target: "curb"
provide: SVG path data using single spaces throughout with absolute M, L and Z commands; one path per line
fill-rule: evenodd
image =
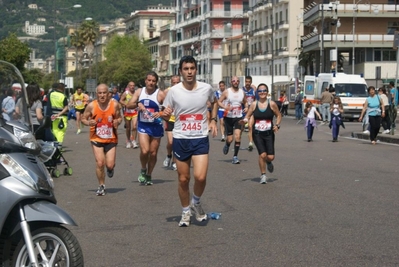
M 399 135 L 382 134 L 378 134 L 377 139 L 381 142 L 396 144 L 399 144 Z M 370 137 L 369 134 L 365 134 L 361 132 L 352 132 L 351 136 L 354 138 L 360 139 L 369 140 Z

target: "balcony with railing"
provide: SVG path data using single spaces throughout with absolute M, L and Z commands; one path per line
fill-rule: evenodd
M 240 55 L 238 54 L 234 54 L 236 55 L 227 55 L 222 57 L 223 62 L 235 62 L 240 60 Z
M 337 5 L 337 12 L 340 17 L 353 17 L 356 10 L 356 17 L 368 17 L 372 15 L 379 18 L 385 17 L 386 18 L 397 18 L 399 14 L 399 8 L 394 4 L 371 4 L 364 0 L 364 3 L 352 4 L 341 4 Z M 324 11 L 325 15 L 333 11 L 329 8 L 329 4 L 317 4 L 313 1 L 311 4 L 304 8 L 303 20 L 309 23 L 321 19 L 321 12 Z M 378 10 L 378 14 L 375 14 L 375 10 Z
M 155 24 L 146 24 L 146 26 L 147 30 L 151 31 L 155 31 L 157 27 L 157 25 Z
M 162 40 L 158 42 L 158 46 L 164 46 L 169 44 L 169 40 Z
M 222 18 L 227 19 L 232 18 L 235 16 L 242 16 L 243 14 L 243 10 L 224 11 L 222 11 L 224 10 L 214 10 L 205 14 L 205 19 L 208 18 Z
M 355 34 L 354 39 L 352 34 L 324 34 L 323 39 L 324 47 L 330 47 L 334 48 L 338 41 L 338 48 L 346 47 L 351 48 L 353 47 L 353 41 L 356 47 L 393 47 L 394 35 L 378 34 Z M 310 51 L 306 48 L 316 45 L 318 45 L 321 40 L 321 35 L 313 34 L 309 34 L 303 37 L 302 37 L 304 52 Z

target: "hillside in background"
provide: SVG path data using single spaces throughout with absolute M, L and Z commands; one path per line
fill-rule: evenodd
M 154 5 L 161 4 L 168 6 L 173 4 L 175 0 L 118 0 L 114 1 L 104 0 L 30 0 L 23 1 L 17 0 L 0 0 L 0 39 L 5 38 L 10 32 L 14 32 L 19 36 L 27 36 L 22 30 L 26 21 L 46 26 L 47 34 L 39 37 L 45 41 L 29 41 L 30 47 L 38 49 L 37 57 L 45 58 L 50 55 L 54 45 L 54 30 L 48 27 L 56 26 L 55 37 L 58 38 L 67 34 L 63 26 L 67 24 L 79 23 L 89 17 L 101 24 L 109 23 L 115 19 L 128 17 L 130 13 L 139 10 L 147 9 L 147 5 Z M 35 10 L 27 8 L 31 4 L 36 4 L 39 8 Z M 83 5 L 81 8 L 70 8 L 77 4 Z M 45 19 L 45 21 L 38 21 L 39 17 Z M 53 11 L 58 9 L 58 13 Z

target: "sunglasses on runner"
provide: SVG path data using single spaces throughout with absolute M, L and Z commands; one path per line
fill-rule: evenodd
M 258 90 L 258 93 L 267 93 L 269 91 L 267 90 Z

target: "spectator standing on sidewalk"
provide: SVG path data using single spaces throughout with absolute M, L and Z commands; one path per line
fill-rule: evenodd
M 383 104 L 382 100 L 376 93 L 375 87 L 371 85 L 368 89 L 369 96 L 367 98 L 363 106 L 363 107 L 360 118 L 359 119 L 360 123 L 362 121 L 365 113 L 367 112 L 369 120 L 370 128 L 370 139 L 372 144 L 375 145 L 377 140 L 377 135 L 378 135 L 381 123 L 381 117 L 385 117 L 385 108 Z
M 390 121 L 389 112 L 387 112 L 389 109 L 389 102 L 386 90 L 384 87 L 382 87 L 378 89 L 378 95 L 381 99 L 382 100 L 385 112 L 385 117 L 382 118 L 382 120 L 381 124 L 384 130 L 384 131 L 381 133 L 386 134 L 390 133 L 391 122 Z
M 105 173 L 104 168 L 105 166 L 108 178 L 112 178 L 114 174 L 115 161 L 116 157 L 116 147 L 118 143 L 117 127 L 121 124 L 122 119 L 119 106 L 117 102 L 108 97 L 108 86 L 104 84 L 97 85 L 96 91 L 97 95 L 97 99 L 88 104 L 82 116 L 82 123 L 87 126 L 90 126 L 90 141 L 92 145 L 92 148 L 96 163 L 96 175 L 98 180 L 99 186 L 96 192 L 96 196 L 103 196 L 106 194 L 105 183 Z
M 302 106 L 303 96 L 301 92 L 301 89 L 298 88 L 294 103 L 295 105 L 295 114 L 296 120 L 301 120 L 303 115 L 302 114 Z
M 200 82 L 196 80 L 197 68 L 197 63 L 193 56 L 183 56 L 179 63 L 179 72 L 183 78 L 183 82 L 176 85 L 169 91 L 164 102 L 165 109 L 164 114 L 166 120 L 173 112 L 176 119 L 173 134 L 173 152 L 176 159 L 178 178 L 178 189 L 180 200 L 182 207 L 182 216 L 178 226 L 190 226 L 190 217 L 194 212 L 197 221 L 203 221 L 207 220 L 207 216 L 202 207 L 200 199 L 205 189 L 208 169 L 209 157 L 209 143 L 208 130 L 210 130 L 214 138 L 217 134 L 217 112 L 218 108 L 212 86 L 206 83 Z M 189 185 L 190 181 L 191 163 L 193 164 L 194 188 L 192 198 L 190 204 L 190 192 Z M 207 102 L 212 103 L 212 108 L 211 121 L 208 127 L 207 114 Z
M 391 95 L 391 103 L 392 105 L 390 111 L 390 118 L 392 123 L 391 127 L 394 128 L 396 128 L 396 123 L 395 123 L 397 115 L 397 109 L 399 102 L 399 89 L 394 87 L 396 86 L 392 80 L 389 84 L 389 92 Z
M 321 109 L 323 124 L 326 124 L 330 122 L 331 120 L 331 118 L 330 107 L 333 101 L 333 97 L 332 93 L 330 93 L 328 88 L 325 88 L 325 90 L 321 95 L 320 101 L 321 105 Z

